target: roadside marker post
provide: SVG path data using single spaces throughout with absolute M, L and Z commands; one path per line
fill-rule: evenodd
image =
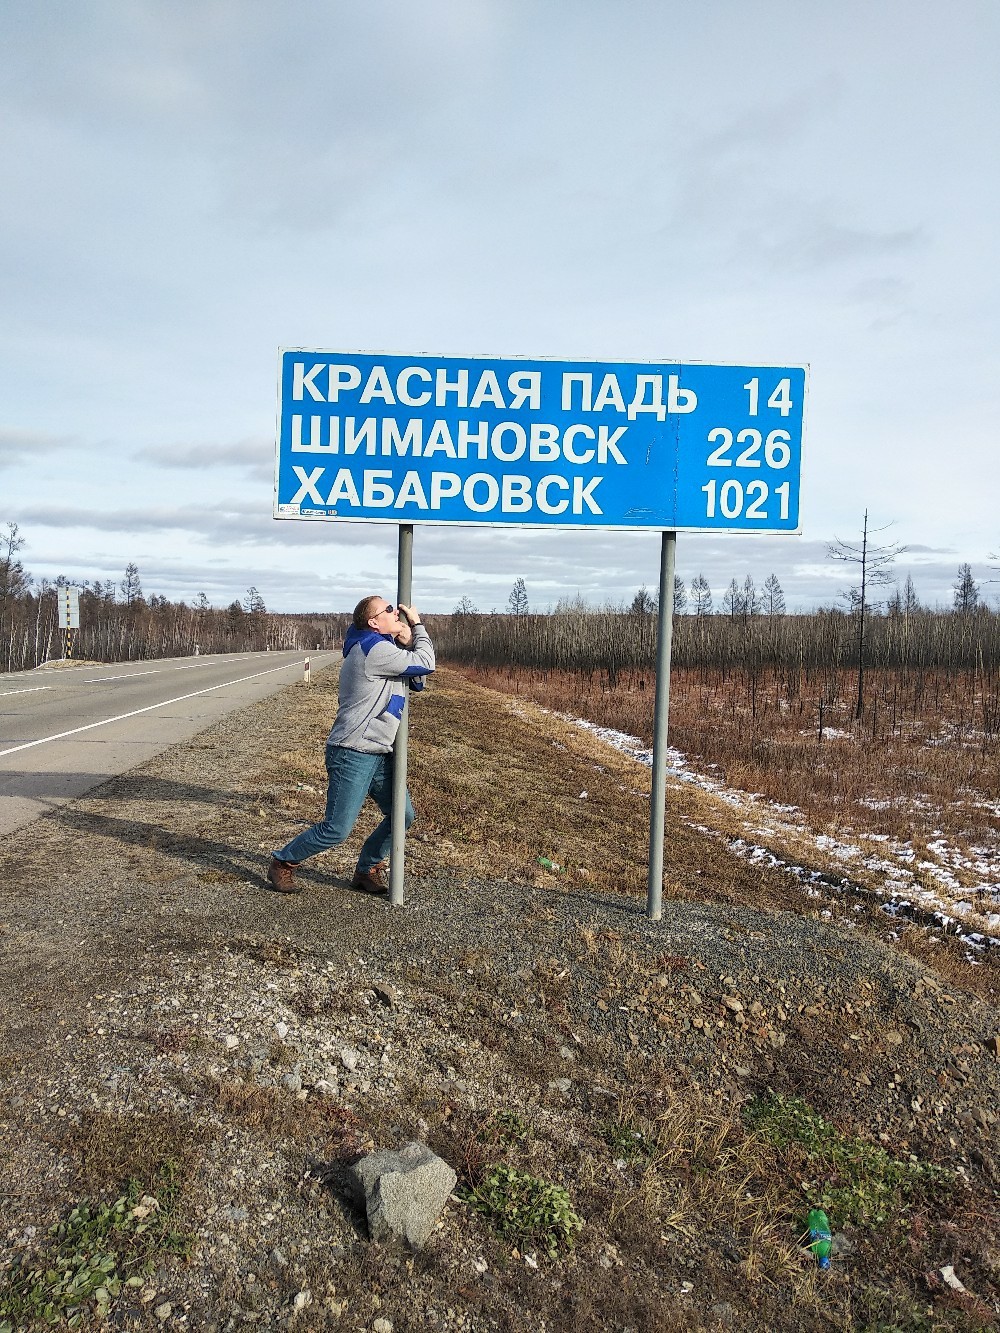
M 273 518 L 398 525 L 398 603 L 411 602 L 414 525 L 656 531 L 661 540 L 647 913 L 652 921 L 662 917 L 666 765 L 676 532 L 797 534 L 807 367 L 744 366 L 668 361 L 634 362 L 393 354 L 296 348 L 279 350 L 279 402 Z M 408 694 L 394 747 L 390 904 L 403 904 Z
M 70 660 L 72 656 L 73 638 L 73 631 L 79 629 L 80 622 L 79 601 L 79 589 L 73 586 L 64 586 L 57 589 L 59 619 L 58 623 L 60 629 L 64 630 L 64 660 Z
M 311 684 L 311 678 L 310 659 L 307 657 L 304 662 L 304 673 L 303 678 L 306 685 Z

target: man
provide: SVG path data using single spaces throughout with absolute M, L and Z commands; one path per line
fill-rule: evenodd
M 344 842 L 352 831 L 366 797 L 371 797 L 385 816 L 363 846 L 350 886 L 355 890 L 380 895 L 388 893 L 388 858 L 391 847 L 393 745 L 408 689 L 423 689 L 426 675 L 435 669 L 434 648 L 415 608 L 402 605 L 395 608 L 378 595 L 364 597 L 354 610 L 352 626 L 345 640 L 339 686 L 338 711 L 325 748 L 329 783 L 325 817 L 272 855 L 267 875 L 270 887 L 283 894 L 301 891 L 293 873 L 296 866 L 306 859 Z M 408 830 L 416 816 L 407 791 L 405 825 Z

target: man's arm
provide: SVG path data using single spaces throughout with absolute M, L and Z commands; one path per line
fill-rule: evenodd
M 397 636 L 396 641 L 376 644 L 367 654 L 366 667 L 370 675 L 383 678 L 411 678 L 428 674 L 434 670 L 436 664 L 433 646 L 416 608 L 402 605 L 398 608 L 408 620 L 403 633 Z M 404 633 L 408 636 L 403 643 Z

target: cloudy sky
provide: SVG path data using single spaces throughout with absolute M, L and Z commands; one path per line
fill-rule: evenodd
M 343 608 L 371 588 L 394 592 L 395 528 L 271 520 L 278 347 L 810 365 L 800 537 L 679 536 L 677 569 L 685 579 L 704 571 L 719 598 L 730 577 L 779 575 L 791 608 L 832 601 L 845 571 L 823 557 L 829 540 L 858 534 L 864 510 L 908 551 L 897 564 L 925 601 L 947 603 L 960 561 L 985 581 L 1000 543 L 997 206 L 1000 201 L 1000 8 L 994 0 L 848 0 L 810 5 L 797 0 L 364 0 L 4 0 L 0 14 L 0 522 L 19 523 L 33 576 L 115 579 L 135 560 L 147 591 L 226 604 L 253 583 L 273 610 Z M 417 528 L 414 599 L 427 610 L 450 610 L 463 593 L 483 608 L 504 606 L 514 577 L 524 576 L 533 608 L 579 593 L 592 602 L 620 599 L 657 580 L 656 535 Z

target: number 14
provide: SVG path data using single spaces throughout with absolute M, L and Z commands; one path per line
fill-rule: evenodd
M 793 406 L 791 395 L 791 382 L 789 378 L 783 378 L 778 383 L 776 387 L 767 400 L 767 407 L 778 410 L 783 417 L 789 416 Z M 755 377 L 742 387 L 749 393 L 749 416 L 758 416 L 759 400 L 759 379 Z

